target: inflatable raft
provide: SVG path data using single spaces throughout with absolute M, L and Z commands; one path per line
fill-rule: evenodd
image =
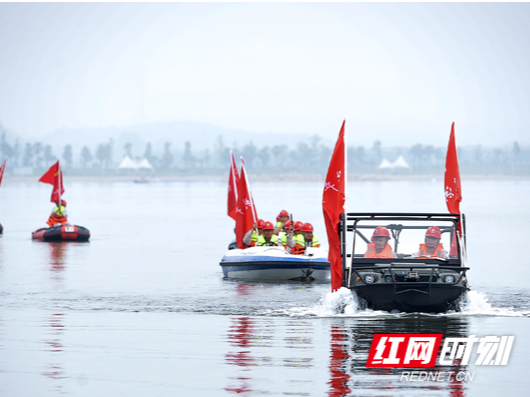
M 65 224 L 49 228 L 42 228 L 37 230 L 32 233 L 32 239 L 36 240 L 47 241 L 88 241 L 90 237 L 90 231 L 84 227 L 76 225 Z

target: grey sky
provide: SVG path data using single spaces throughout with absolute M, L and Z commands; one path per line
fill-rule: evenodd
M 276 132 L 304 132 L 335 137 L 345 114 L 348 118 L 349 144 L 368 144 L 379 138 L 387 144 L 429 143 L 443 146 L 447 142 L 451 121 L 456 121 L 459 144 L 509 144 L 516 140 L 525 145 L 530 144 L 530 3 L 521 3 L 215 3 L 0 3 L 0 121 L 4 127 L 25 137 L 42 136 L 55 128 L 124 125 L 155 121 L 190 120 L 259 133 Z

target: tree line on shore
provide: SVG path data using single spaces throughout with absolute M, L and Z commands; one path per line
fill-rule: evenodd
M 71 144 L 66 144 L 56 153 L 51 145 L 40 142 L 8 142 L 5 132 L 1 136 L 0 149 L 2 158 L 7 158 L 10 168 L 26 174 L 39 173 L 59 159 L 65 173 L 85 175 L 116 175 L 128 171 L 117 168 L 125 155 L 134 160 L 146 159 L 153 167 L 151 172 L 162 175 L 181 174 L 223 174 L 228 168 L 230 150 L 234 153 L 235 158 L 243 157 L 247 168 L 255 173 L 321 173 L 326 172 L 333 148 L 323 144 L 320 136 L 314 135 L 296 143 L 294 148 L 282 143 L 279 143 L 257 147 L 251 140 L 240 147 L 236 143 L 230 146 L 226 145 L 222 135 L 218 136 L 210 149 L 194 150 L 190 142 L 186 140 L 182 148 L 173 148 L 172 142 L 166 142 L 157 151 L 149 141 L 143 150 L 143 156 L 133 156 L 132 145 L 129 141 L 122 147 L 117 147 L 113 139 L 99 143 L 94 147 L 85 145 L 75 153 Z M 384 147 L 382 143 L 376 140 L 371 147 L 355 146 L 348 146 L 348 167 L 358 173 L 385 172 L 378 167 L 384 159 L 392 161 L 402 155 L 410 167 L 396 172 L 422 173 L 444 169 L 446 148 L 429 145 L 416 144 L 410 147 Z M 508 147 L 486 148 L 479 145 L 472 147 L 458 147 L 460 164 L 464 169 L 500 173 L 517 173 L 530 174 L 530 150 L 522 149 L 517 141 Z

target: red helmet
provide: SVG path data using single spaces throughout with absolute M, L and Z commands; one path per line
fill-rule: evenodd
M 61 199 L 61 203 L 60 201 L 61 206 L 66 206 L 67 204 L 67 202 L 65 200 Z
M 427 229 L 425 236 L 433 237 L 439 239 L 441 239 L 441 232 L 439 228 L 435 226 L 432 226 Z
M 285 227 L 288 228 L 291 226 L 292 222 L 293 221 L 289 220 L 285 223 Z
M 301 231 L 306 232 L 313 232 L 313 227 L 310 223 L 306 223 L 302 225 Z
M 301 221 L 297 221 L 296 223 L 295 221 L 294 228 L 295 230 L 299 230 L 303 227 L 303 223 Z
M 373 233 L 372 237 L 381 236 L 391 238 L 389 230 L 386 227 L 382 226 L 377 226 L 379 227 L 376 227 Z
M 283 210 L 279 213 L 278 217 L 286 216 L 289 217 L 289 213 L 285 210 Z
M 258 229 L 262 229 L 265 223 L 266 222 L 261 219 L 258 219 L 257 225 Z
M 274 227 L 272 223 L 267 221 L 268 222 L 265 222 L 262 229 L 265 230 L 274 230 Z

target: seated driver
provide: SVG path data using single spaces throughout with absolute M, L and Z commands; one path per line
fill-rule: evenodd
M 372 237 L 372 243 L 367 245 L 367 250 L 363 257 L 367 258 L 397 258 L 397 256 L 388 243 L 389 240 L 391 239 L 389 230 L 383 226 L 379 226 L 375 228 Z
M 419 251 L 412 254 L 414 258 L 415 257 L 422 259 L 438 258 L 445 259 L 449 259 L 449 255 L 447 251 L 443 248 L 443 244 L 440 243 L 441 237 L 441 232 L 439 228 L 435 226 L 432 226 L 427 229 L 425 236 L 425 244 L 420 244 Z

